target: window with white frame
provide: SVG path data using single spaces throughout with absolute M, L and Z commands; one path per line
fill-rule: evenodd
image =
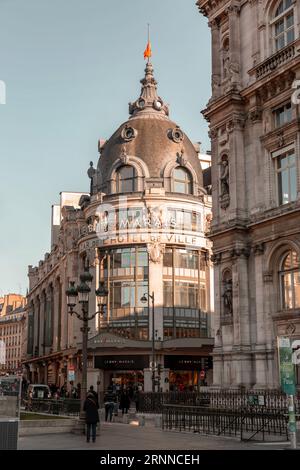
M 292 111 L 291 102 L 288 102 L 278 107 L 273 111 L 275 127 L 279 127 L 291 121 L 292 119 Z
M 275 162 L 275 166 L 277 185 L 277 192 L 278 204 L 281 205 L 289 203 L 296 200 L 297 196 L 297 179 L 296 160 L 295 151 L 294 147 L 290 147 L 273 153 L 272 156 Z
M 178 166 L 173 171 L 173 191 L 179 193 L 188 194 L 192 194 L 192 178 L 190 172 L 186 169 L 184 167 Z
M 273 29 L 274 47 L 276 52 L 289 44 L 294 41 L 295 37 L 295 29 L 294 25 L 295 21 L 294 14 L 294 0 L 280 0 L 275 10 L 271 25 Z
M 279 275 L 280 279 L 281 299 L 282 309 L 286 310 L 291 309 L 300 308 L 300 260 L 298 255 L 295 250 L 291 250 L 284 255 L 281 261 Z

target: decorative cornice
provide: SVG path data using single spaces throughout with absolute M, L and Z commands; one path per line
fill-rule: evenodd
M 245 247 L 243 248 L 235 248 L 231 250 L 230 250 L 229 254 L 231 259 L 234 260 L 240 257 L 243 257 L 248 258 L 250 255 L 250 249 L 249 247 Z
M 253 249 L 254 255 L 262 255 L 264 253 L 265 249 L 265 245 L 262 241 L 262 243 L 259 243 L 253 246 Z

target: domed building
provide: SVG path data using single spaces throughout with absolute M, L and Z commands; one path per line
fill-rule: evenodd
M 55 275 L 60 279 L 59 319 L 48 324 L 62 324 L 59 335 L 66 337 L 65 353 L 60 348 L 54 371 L 73 368 L 76 380 L 80 381 L 80 323 L 76 318 L 68 319 L 68 332 L 64 326 L 66 319 L 64 293 L 70 281 L 78 283 L 79 275 L 87 265 L 93 277 L 92 292 L 100 286 L 107 290 L 107 302 L 99 308 L 95 296 L 89 304 L 90 313 L 100 310 L 90 325 L 88 347 L 89 383 L 98 383 L 103 391 L 113 382 L 118 386 L 138 386 L 145 391 L 189 388 L 210 383 L 212 366 L 211 353 L 213 344 L 212 333 L 212 273 L 210 259 L 210 243 L 205 234 L 211 219 L 211 199 L 203 185 L 203 176 L 197 148 L 176 123 L 170 120 L 168 107 L 158 95 L 152 64 L 147 62 L 139 98 L 129 105 L 129 119 L 120 126 L 106 142 L 99 141 L 98 147 L 100 155 L 97 167 L 91 162 L 88 174 L 90 181 L 90 194 L 80 195 L 77 208 L 64 205 L 53 250 L 58 252 L 57 264 L 66 255 L 64 272 Z M 29 295 L 44 278 L 30 266 L 32 285 Z

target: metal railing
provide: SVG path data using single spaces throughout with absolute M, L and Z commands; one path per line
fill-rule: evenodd
M 79 415 L 80 409 L 80 399 L 32 399 L 30 400 L 24 400 L 25 411 L 39 412 L 60 415 L 69 415 L 74 416 Z
M 140 411 L 146 413 L 161 413 L 163 404 L 169 404 L 197 406 L 203 406 L 218 410 L 235 410 L 239 411 L 241 408 L 254 407 L 258 409 L 273 409 L 288 413 L 288 405 L 286 395 L 279 390 L 227 390 L 225 389 L 219 390 L 208 389 L 203 391 L 195 392 L 181 391 L 183 392 L 169 392 L 141 393 L 139 407 Z M 296 414 L 300 415 L 300 392 L 295 398 Z
M 162 426 L 163 430 L 187 431 L 201 434 L 224 435 L 234 437 L 239 436 L 241 440 L 250 440 L 254 438 L 265 441 L 266 436 L 280 436 L 283 440 L 288 440 L 287 416 L 283 411 L 264 409 L 259 409 L 251 407 L 243 408 L 236 410 L 211 409 L 208 407 L 202 407 L 168 404 L 162 405 Z

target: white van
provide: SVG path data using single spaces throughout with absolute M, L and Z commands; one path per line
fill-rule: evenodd
M 51 394 L 49 386 L 44 384 L 31 384 L 28 386 L 27 393 L 27 397 L 30 398 L 46 399 L 51 398 Z

